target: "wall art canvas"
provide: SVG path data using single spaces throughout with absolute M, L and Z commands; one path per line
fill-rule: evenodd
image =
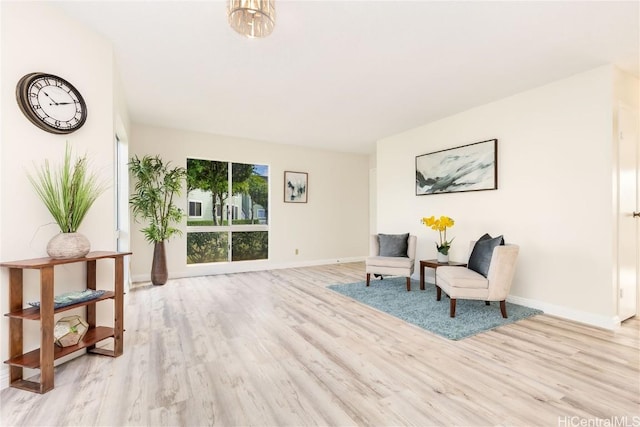
M 304 172 L 285 171 L 284 180 L 284 201 L 290 203 L 307 203 L 308 193 L 308 174 Z
M 493 139 L 476 143 L 416 156 L 416 195 L 424 195 L 486 190 L 497 190 L 497 139 Z

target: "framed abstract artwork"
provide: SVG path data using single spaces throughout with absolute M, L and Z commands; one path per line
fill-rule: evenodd
M 307 203 L 308 195 L 308 173 L 303 172 L 284 171 L 284 202 L 291 203 Z
M 415 183 L 416 195 L 425 195 L 486 190 L 494 190 L 498 188 L 497 151 L 497 139 L 489 140 L 416 156 L 416 179 Z

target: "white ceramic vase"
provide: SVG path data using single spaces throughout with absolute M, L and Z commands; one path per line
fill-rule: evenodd
M 440 263 L 448 263 L 449 261 L 449 256 L 441 253 L 442 252 L 437 252 L 437 261 Z
M 81 258 L 88 254 L 90 250 L 90 242 L 83 234 L 75 232 L 77 233 L 60 233 L 52 238 L 47 245 L 47 252 L 50 257 L 56 259 L 62 259 Z

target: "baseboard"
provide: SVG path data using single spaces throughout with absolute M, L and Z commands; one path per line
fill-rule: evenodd
M 605 329 L 612 330 L 619 328 L 621 324 L 620 319 L 616 316 L 609 317 L 581 311 L 540 301 L 514 296 L 508 296 L 507 301 L 517 304 L 542 310 L 546 314 L 551 315 Z
M 224 274 L 292 268 L 297 268 L 322 265 L 328 265 L 342 263 L 363 262 L 366 257 L 353 257 L 334 259 L 312 260 L 293 262 L 287 262 L 277 263 L 264 261 L 207 264 L 193 265 L 188 265 L 186 270 L 179 272 L 169 272 L 169 279 L 175 279 L 189 277 L 194 277 L 219 274 Z M 133 283 L 150 282 L 150 274 L 144 274 L 131 275 L 131 279 Z

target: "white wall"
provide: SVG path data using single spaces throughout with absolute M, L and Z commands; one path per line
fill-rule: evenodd
M 133 124 L 130 142 L 130 154 L 139 156 L 159 154 L 164 160 L 186 168 L 186 158 L 194 158 L 270 165 L 270 207 L 269 260 L 191 265 L 186 265 L 186 218 L 181 225 L 184 234 L 169 241 L 166 247 L 170 278 L 231 272 L 360 260 L 368 253 L 369 208 L 368 180 L 369 156 L 297 147 L 215 135 Z M 132 228 L 132 274 L 134 281 L 149 281 L 153 248 L 144 239 L 140 229 L 142 224 L 133 223 Z M 308 172 L 308 204 L 284 203 L 284 170 Z M 187 210 L 187 197 L 184 191 L 178 202 L 183 210 Z M 299 249 L 299 254 L 295 256 L 295 249 Z
M 614 266 L 613 279 L 617 286 L 612 289 L 612 299 L 617 304 L 623 302 L 619 296 L 632 281 L 635 274 L 636 290 L 636 314 L 640 306 L 640 289 L 637 285 L 640 277 L 640 251 L 640 231 L 640 225 L 636 222 L 636 236 L 627 235 L 627 227 L 620 227 L 620 221 L 622 216 L 630 215 L 628 211 L 624 210 L 614 216 L 613 224 L 613 232 L 617 234 L 619 240 L 614 242 L 614 252 L 617 262 Z M 616 143 L 614 156 L 615 170 L 619 171 L 621 166 L 618 160 L 620 155 L 617 144 L 621 144 L 619 140 L 619 113 L 622 108 L 632 111 L 636 118 L 635 127 L 630 123 L 626 124 L 635 129 L 636 149 L 637 154 L 635 175 L 636 179 L 636 211 L 640 206 L 640 176 L 637 169 L 640 165 L 640 147 L 638 143 L 637 131 L 640 127 L 640 116 L 638 112 L 640 108 L 640 81 L 635 77 L 616 68 L 614 72 L 614 115 L 613 138 Z M 616 188 L 614 203 L 615 207 L 625 205 L 625 198 L 621 193 L 625 188 Z M 636 272 L 629 271 L 632 256 L 628 253 L 618 252 L 620 247 L 636 252 Z M 621 175 L 634 171 L 628 171 L 622 164 L 622 170 L 616 175 L 619 180 Z M 627 147 L 623 152 L 629 152 Z M 624 305 L 629 306 L 628 300 Z M 615 184 L 619 184 L 616 179 Z
M 78 155 L 86 153 L 94 170 L 112 185 L 114 176 L 113 159 L 114 112 L 113 63 L 111 44 L 101 37 L 85 29 L 49 5 L 33 2 L 2 2 L 1 43 L 1 110 L 2 122 L 0 152 L 0 201 L 2 208 L 0 223 L 0 253 L 3 261 L 45 257 L 47 241 L 59 232 L 48 212 L 36 195 L 27 179 L 26 172 L 34 170 L 34 164 L 40 164 L 46 159 L 57 163 L 63 158 L 66 140 Z M 70 135 L 56 135 L 42 131 L 30 123 L 19 110 L 15 97 L 15 87 L 21 76 L 34 71 L 49 72 L 69 80 L 82 94 L 87 104 L 88 118 L 84 126 Z M 79 231 L 87 236 L 95 250 L 114 250 L 114 196 L 111 188 L 101 196 L 89 212 Z M 84 266 L 80 264 L 55 267 L 56 293 L 85 289 Z M 39 300 L 39 278 L 36 271 L 27 271 L 25 275 L 24 302 Z M 39 322 L 25 321 L 25 351 L 39 346 Z M 98 262 L 98 284 L 107 289 L 113 287 L 113 274 L 111 265 Z M 8 270 L 0 270 L 1 313 L 8 312 Z M 1 360 L 7 360 L 8 319 L 1 316 Z M 112 324 L 112 306 L 105 302 L 98 309 L 98 323 L 104 325 Z M 7 368 L 3 363 L 0 387 L 5 387 Z M 70 310 L 63 315 L 76 314 Z
M 466 260 L 469 241 L 487 232 L 493 235 L 504 234 L 506 241 L 522 245 L 511 300 L 542 308 L 547 312 L 606 327 L 616 326 L 616 307 L 612 297 L 613 242 L 615 237 L 612 225 L 614 196 L 612 140 L 614 67 L 603 67 L 509 97 L 379 141 L 377 145 L 378 227 L 379 232 L 412 232 L 418 235 L 418 259 L 435 258 L 437 233 L 418 223 L 420 217 L 447 215 L 457 222 L 448 237 L 456 236 L 450 255 L 453 260 Z M 493 138 L 498 138 L 498 190 L 451 194 L 415 196 L 415 156 Z

